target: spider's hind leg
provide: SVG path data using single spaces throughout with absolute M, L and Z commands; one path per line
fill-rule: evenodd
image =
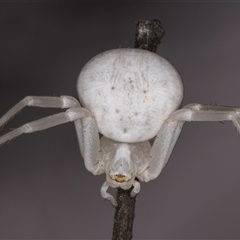
M 19 102 L 14 106 L 0 118 L 0 127 L 3 126 L 12 118 L 24 108 L 24 107 L 29 106 L 33 107 L 50 108 L 68 108 L 73 107 L 80 106 L 79 101 L 74 98 L 70 96 L 50 97 L 52 96 L 27 96 Z
M 10 141 L 15 138 L 25 133 L 30 133 L 43 130 L 62 124 L 69 122 L 75 121 L 82 118 L 86 117 L 90 115 L 89 111 L 83 108 L 79 107 L 73 107 L 64 112 L 63 112 L 46 117 L 27 123 L 18 128 L 15 129 L 4 135 L 0 137 L 0 145 L 1 145 L 6 142 Z

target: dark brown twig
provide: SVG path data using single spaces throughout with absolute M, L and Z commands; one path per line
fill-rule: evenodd
M 132 198 L 130 195 L 132 188 L 128 190 L 124 190 L 118 187 L 117 192 L 117 200 L 118 206 L 116 209 L 114 219 L 113 235 L 112 240 L 131 240 L 132 238 L 133 222 L 135 214 L 134 209 L 135 209 L 136 197 Z M 161 40 L 165 33 L 165 31 L 162 27 L 160 21 L 156 20 L 151 21 L 145 20 L 138 20 L 135 24 L 136 28 L 134 48 L 138 48 L 146 50 L 153 52 L 156 52 Z
M 161 27 L 161 22 L 158 20 L 149 21 L 147 20 L 139 20 L 135 23 L 136 25 L 135 39 L 134 48 L 138 48 L 150 51 L 156 53 L 158 47 L 161 41 L 161 40 L 165 33 L 165 29 Z

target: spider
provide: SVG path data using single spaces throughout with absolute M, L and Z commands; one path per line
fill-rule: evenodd
M 109 187 L 127 189 L 132 187 L 131 196 L 136 196 L 140 190 L 140 183 L 136 179 L 146 182 L 157 178 L 168 161 L 185 122 L 196 121 L 232 121 L 240 133 L 240 108 L 195 104 L 190 104 L 178 110 L 183 98 L 183 86 L 180 76 L 176 70 L 167 60 L 156 54 L 145 50 L 128 48 L 110 50 L 97 55 L 87 62 L 80 73 L 77 83 L 77 89 L 80 101 L 70 96 L 51 97 L 45 96 L 27 96 L 7 112 L 0 120 L 0 126 L 2 126 L 22 109 L 27 106 L 50 108 L 66 108 L 65 112 L 52 115 L 26 124 L 0 137 L 0 145 L 24 133 L 30 133 L 46 129 L 63 123 L 74 122 L 80 149 L 86 169 L 95 175 L 106 173 L 106 180 L 100 189 L 102 197 L 109 200 L 115 208 L 117 203 L 114 197 L 106 191 Z M 154 143 L 150 145 L 149 140 L 155 137 Z

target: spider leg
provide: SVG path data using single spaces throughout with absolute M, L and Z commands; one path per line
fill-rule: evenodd
M 24 133 L 29 133 L 43 130 L 61 124 L 74 121 L 80 149 L 82 156 L 83 156 L 85 165 L 88 170 L 94 174 L 101 174 L 103 170 L 98 162 L 98 155 L 100 146 L 99 141 L 99 137 L 97 125 L 91 113 L 87 109 L 81 108 L 80 103 L 74 98 L 70 96 L 51 97 L 45 96 L 27 96 L 8 111 L 0 120 L 0 127 L 7 123 L 7 122 L 25 107 L 29 106 L 47 108 L 70 108 L 65 112 L 46 117 L 26 124 L 0 137 L 0 145 L 17 137 Z
M 140 189 L 141 187 L 139 182 L 135 180 L 133 184 L 133 188 L 131 192 L 131 197 L 135 197 L 140 191 Z
M 169 158 L 172 152 L 178 138 L 180 134 L 182 127 L 184 123 L 183 121 L 169 120 L 167 120 L 163 125 L 159 131 L 152 146 L 150 153 L 149 160 L 148 168 L 137 177 L 142 181 L 148 182 L 149 181 L 154 179 L 158 177 L 160 173 L 168 161 Z
M 109 183 L 108 185 L 107 181 L 105 181 L 101 188 L 101 194 L 103 198 L 109 200 L 114 207 L 117 207 L 118 203 L 117 205 L 117 202 L 113 196 L 107 192 L 107 191 L 109 187 Z
M 184 109 L 191 109 L 193 112 L 192 116 L 190 121 L 232 121 L 234 125 L 237 129 L 240 134 L 240 108 L 231 107 L 223 106 L 203 105 L 199 104 L 190 104 L 186 106 L 185 105 Z
M 25 133 L 30 133 L 43 130 L 65 123 L 74 121 L 78 119 L 86 117 L 90 115 L 91 115 L 89 111 L 83 108 L 79 107 L 73 107 L 64 112 L 56 114 L 43 118 L 27 123 L 16 129 L 0 137 L 0 145 L 17 137 Z
M 83 158 L 86 169 L 91 172 L 95 175 L 99 175 L 105 172 L 102 160 L 99 156 L 100 148 L 99 132 L 98 129 L 97 124 L 93 116 L 90 116 L 85 118 L 75 121 L 75 127 L 78 139 L 79 145 L 80 150 Z
M 155 179 L 160 173 L 168 161 L 173 149 L 180 134 L 184 122 L 199 121 L 232 121 L 239 133 L 240 131 L 240 109 L 231 107 L 219 106 L 204 105 L 198 104 L 190 104 L 179 110 L 173 113 L 165 122 L 159 131 L 154 142 L 150 153 L 150 157 L 148 167 L 139 177 L 139 179 L 146 182 Z
M 68 108 L 76 106 L 80 106 L 79 102 L 74 98 L 70 96 L 51 97 L 47 96 L 27 96 L 18 103 L 7 112 L 4 116 L 0 118 L 0 127 L 7 123 L 7 122 L 23 109 L 24 107 L 29 106 L 47 108 Z

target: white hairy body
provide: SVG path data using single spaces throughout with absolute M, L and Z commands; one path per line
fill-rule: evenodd
M 24 133 L 29 133 L 42 130 L 68 122 L 74 122 L 81 152 L 86 168 L 95 175 L 106 173 L 106 180 L 101 189 L 102 196 L 111 201 L 112 205 L 117 206 L 116 199 L 106 191 L 110 187 L 128 189 L 133 186 L 131 195 L 135 196 L 140 190 L 140 183 L 136 179 L 147 182 L 158 177 L 168 160 L 179 136 L 184 122 L 197 121 L 232 121 L 240 133 L 240 108 L 194 104 L 190 104 L 181 109 L 177 110 L 182 100 L 183 90 L 181 79 L 174 67 L 167 61 L 156 54 L 141 49 L 116 49 L 99 54 L 87 63 L 81 71 L 77 84 L 77 89 L 80 101 L 70 96 L 48 97 L 30 96 L 26 97 L 6 113 L 0 120 L 0 126 L 2 126 L 22 109 L 26 106 L 53 108 L 68 108 L 65 112 L 57 114 L 28 123 L 0 137 L 0 145 Z M 147 141 L 154 137 L 156 137 L 152 145 Z M 99 133 L 104 136 L 99 138 Z
M 156 135 L 163 123 L 169 116 L 174 111 L 178 108 L 182 100 L 183 94 L 183 89 L 181 80 L 179 75 L 172 65 L 163 58 L 156 54 L 138 49 L 116 49 L 99 54 L 86 64 L 81 73 L 78 79 L 77 88 L 79 95 L 80 102 L 93 113 L 97 123 L 99 131 L 105 136 L 116 141 L 125 142 L 140 142 L 148 140 Z

